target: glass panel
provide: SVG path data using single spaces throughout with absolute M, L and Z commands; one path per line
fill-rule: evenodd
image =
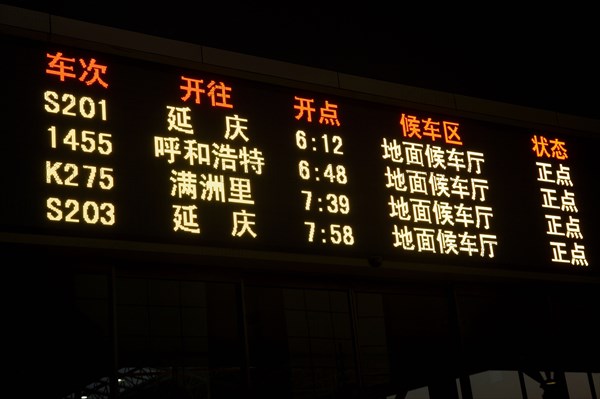
M 480 373 L 474 374 L 470 376 L 471 387 L 473 395 L 473 399 L 494 399 L 521 398 L 522 396 L 518 372 L 515 371 L 490 370 Z
M 429 392 L 428 387 L 423 387 L 410 391 L 406 394 L 405 399 L 429 399 Z
M 590 384 L 587 373 L 582 373 L 566 372 L 565 377 L 570 398 L 575 399 L 592 399 L 592 395 L 591 391 Z

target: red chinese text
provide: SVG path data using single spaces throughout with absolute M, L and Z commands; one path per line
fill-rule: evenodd
M 204 79 L 195 79 L 181 76 L 182 84 L 180 88 L 185 94 L 180 98 L 184 101 L 188 101 L 191 97 L 196 104 L 201 104 L 203 95 L 206 95 L 210 100 L 211 106 L 216 107 L 229 108 L 233 109 L 233 104 L 229 103 L 231 96 L 232 87 L 226 85 L 222 82 L 216 82 L 212 80 L 207 84 L 204 84 Z
M 319 109 L 320 114 L 318 122 L 321 124 L 336 126 L 340 126 L 341 124 L 339 120 L 337 111 L 338 107 L 337 104 L 333 104 L 326 100 L 323 107 Z M 312 122 L 312 115 L 316 112 L 316 108 L 313 107 L 314 99 L 300 98 L 302 97 L 295 96 L 296 103 L 293 108 L 297 110 L 295 117 L 298 120 L 304 117 L 307 122 Z
M 402 113 L 400 119 L 400 124 L 402 128 L 403 137 L 411 138 L 424 139 L 428 138 L 433 142 L 443 139 L 446 143 L 454 145 L 463 145 L 462 140 L 458 132 L 459 124 L 456 122 L 432 120 L 431 118 L 420 119 L 413 115 L 409 115 Z
M 91 58 L 87 60 L 81 58 L 77 59 L 74 57 L 65 57 L 61 51 L 54 54 L 47 53 L 46 55 L 49 60 L 47 68 L 45 72 L 49 75 L 57 75 L 62 82 L 68 79 L 77 79 L 89 86 L 94 84 L 98 84 L 104 88 L 108 88 L 108 84 L 103 78 L 107 70 L 107 65 L 98 64 L 96 58 Z

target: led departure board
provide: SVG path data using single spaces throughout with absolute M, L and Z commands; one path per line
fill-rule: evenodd
M 311 91 L 91 50 L 6 36 L 3 41 L 2 82 L 2 195 L 0 201 L 0 230 L 9 234 L 32 234 L 296 254 L 368 258 L 374 256 L 386 260 L 522 270 L 593 271 L 597 260 L 598 195 L 596 190 L 598 137 L 572 132 L 557 132 L 408 108 L 321 91 Z

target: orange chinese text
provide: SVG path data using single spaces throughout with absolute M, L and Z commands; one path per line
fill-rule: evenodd
M 565 142 L 555 138 L 550 140 L 543 136 L 532 135 L 534 136 L 531 139 L 533 145 L 532 149 L 535 153 L 538 158 L 552 158 L 560 160 L 566 160 L 568 156 Z

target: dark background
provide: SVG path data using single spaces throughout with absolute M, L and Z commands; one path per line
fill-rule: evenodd
M 205 284 L 200 279 L 217 280 L 207 286 L 206 317 L 198 322 L 217 327 L 202 336 L 207 347 L 208 364 L 215 369 L 242 362 L 235 357 L 246 347 L 260 362 L 252 381 L 257 390 L 271 386 L 262 382 L 276 380 L 275 390 L 287 389 L 286 381 L 276 378 L 290 370 L 279 359 L 286 356 L 288 336 L 273 336 L 286 319 L 280 286 L 300 287 L 301 294 L 335 295 L 337 290 L 348 290 L 347 303 L 355 299 L 362 341 L 378 344 L 394 363 L 390 366 L 389 381 L 406 381 L 418 386 L 452 378 L 448 386 L 431 384 L 431 388 L 451 386 L 457 373 L 469 374 L 471 370 L 558 369 L 598 371 L 597 283 L 572 285 L 568 279 L 540 285 L 534 278 L 508 285 L 494 280 L 492 284 L 457 284 L 426 274 L 420 284 L 386 281 L 385 268 L 368 269 L 374 278 L 358 282 L 339 275 L 309 279 L 290 269 L 289 276 L 256 274 L 247 288 L 249 345 L 244 343 L 234 327 L 239 306 L 235 292 L 242 278 L 216 263 L 205 269 L 173 259 L 151 259 L 153 252 L 136 259 L 77 248 L 37 248 L 1 243 L 6 284 L 2 298 L 7 305 L 3 323 L 13 350 L 5 362 L 13 372 L 7 384 L 35 396 L 64 397 L 80 386 L 110 374 L 115 365 L 111 357 L 117 352 L 126 365 L 132 359 L 146 365 L 148 360 L 170 365 L 197 364 L 196 352 L 184 352 L 173 361 L 158 349 L 140 346 L 135 323 L 125 323 L 133 302 L 141 312 L 159 315 L 167 303 L 177 315 L 189 309 L 192 302 L 169 302 L 186 294 L 170 288 L 174 285 Z M 255 4 L 167 3 L 150 8 L 123 3 L 120 8 L 97 2 L 58 1 L 39 6 L 31 1 L 14 1 L 9 3 L 95 23 L 286 61 L 417 86 L 585 116 L 599 117 L 598 92 L 595 13 L 589 10 L 549 9 L 535 9 L 527 16 L 522 9 L 498 9 L 486 2 L 486 8 L 450 12 L 425 4 L 420 11 L 404 3 L 394 4 L 394 9 L 379 9 L 373 2 L 354 10 L 325 9 L 305 3 L 294 3 L 286 9 L 265 7 Z M 224 392 L 237 387 L 235 377 L 211 379 L 211 385 Z M 366 345 L 356 350 L 376 367 L 364 369 L 366 377 L 380 364 Z M 141 341 L 164 337 L 147 327 L 141 330 Z M 155 318 L 156 325 L 178 326 L 167 319 Z M 113 333 L 121 344 L 118 348 L 108 342 Z M 166 338 L 189 338 L 185 330 Z M 335 359 L 315 354 L 313 361 Z M 286 361 L 295 361 L 308 354 L 302 352 Z M 325 314 L 345 316 L 349 311 Z M 389 336 L 389 346 L 379 340 Z
M 71 1 L 42 2 L 29 0 L 12 0 L 4 3 L 94 23 L 227 50 L 393 82 L 587 117 L 600 118 L 598 42 L 599 32 L 594 10 L 561 3 L 555 7 L 523 9 L 508 4 L 477 6 L 462 9 L 457 6 L 423 2 L 413 3 L 360 3 L 354 6 L 305 2 L 278 4 L 264 4 L 253 2 L 179 2 L 161 3 L 139 2 L 109 2 L 95 3 Z

